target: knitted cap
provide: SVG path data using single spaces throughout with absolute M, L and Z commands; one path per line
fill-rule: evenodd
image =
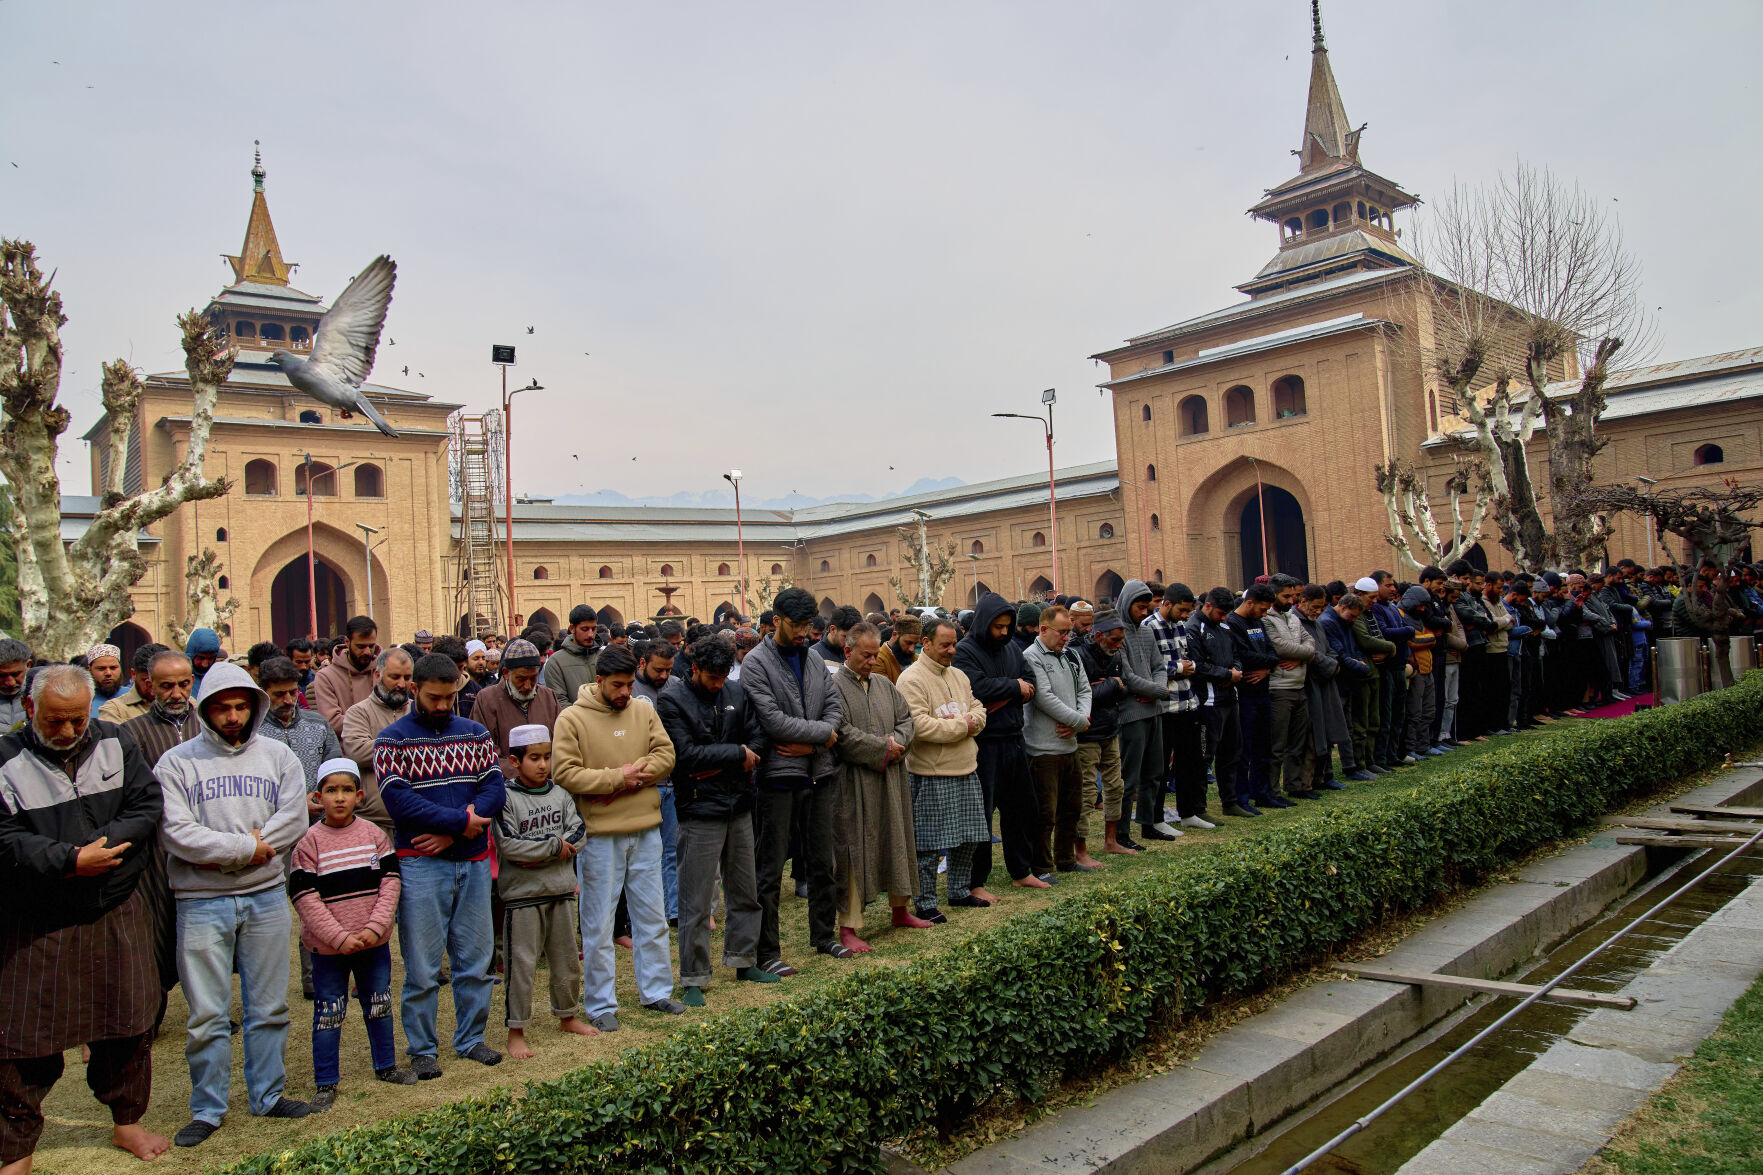
M 540 652 L 534 643 L 523 638 L 517 638 L 508 642 L 502 651 L 500 664 L 503 669 L 536 668 L 543 664 Z
M 1125 627 L 1116 610 L 1112 608 L 1101 608 L 1094 611 L 1094 621 L 1091 632 L 1098 635 L 1113 631 L 1121 630 Z
M 1020 626 L 1039 625 L 1042 608 L 1034 602 L 1025 602 L 1018 607 L 1016 615 L 1016 623 Z

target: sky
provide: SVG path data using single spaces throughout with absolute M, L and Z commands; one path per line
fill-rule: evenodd
M 238 5 L 0 0 L 7 80 L 0 120 L 0 234 L 32 240 L 64 296 L 70 439 L 97 420 L 99 364 L 122 356 L 148 372 L 182 368 L 174 317 L 222 289 L 249 214 L 252 141 L 262 140 L 270 209 L 297 288 L 331 298 L 380 251 L 399 261 L 399 279 L 373 379 L 484 409 L 499 399 L 492 343 L 520 348 L 510 382 L 543 384 L 514 402 L 515 489 L 550 496 L 609 489 L 635 497 L 716 490 L 732 466 L 753 498 L 892 493 L 923 477 L 976 481 L 1034 471 L 1045 459 L 1036 426 L 988 414 L 1037 411 L 1042 388 L 1056 387 L 1059 464 L 1109 459 L 1114 427 L 1092 355 L 1134 335 L 1241 300 L 1235 290 L 1277 250 L 1276 230 L 1243 211 L 1295 170 L 1311 54 L 1304 0 L 891 3 L 257 3 Z M 1658 326 L 1660 360 L 1763 344 L 1754 197 L 1763 187 L 1757 59 L 1763 48 L 1763 4 L 1575 0 L 1378 4 L 1324 0 L 1329 55 L 1367 165 L 1423 197 L 1527 163 L 1548 167 L 1617 210 Z M 64 438 L 65 489 L 85 490 L 85 445 Z

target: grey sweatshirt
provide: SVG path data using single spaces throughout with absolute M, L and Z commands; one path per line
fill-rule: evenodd
M 1302 691 L 1306 686 L 1307 664 L 1317 655 L 1313 639 L 1303 627 L 1301 615 L 1295 607 L 1285 612 L 1270 610 L 1260 623 L 1275 654 L 1282 660 L 1293 660 L 1301 663 L 1295 668 L 1289 670 L 1276 667 L 1272 670 L 1268 684 L 1271 691 Z
M 1126 582 L 1117 596 L 1116 606 L 1126 625 L 1121 657 L 1121 677 L 1127 693 L 1118 710 L 1118 722 L 1122 725 L 1158 717 L 1165 712 L 1165 704 L 1171 697 L 1168 661 L 1159 649 L 1152 632 L 1127 619 L 1136 600 L 1149 598 L 1149 589 L 1143 581 L 1134 579 Z
M 504 806 L 496 817 L 495 845 L 500 858 L 496 890 L 507 906 L 529 905 L 577 893 L 577 876 L 573 860 L 558 859 L 565 841 L 580 849 L 587 832 L 572 794 L 548 781 L 542 791 L 531 790 L 518 782 L 510 767 Z
M 1029 755 L 1057 755 L 1077 751 L 1076 733 L 1067 738 L 1059 737 L 1054 727 L 1062 723 L 1080 733 L 1089 726 L 1092 692 L 1087 674 L 1074 652 L 1068 648 L 1058 654 L 1051 652 L 1037 636 L 1022 652 L 1023 663 L 1032 676 L 1035 692 L 1033 697 L 1023 705 L 1024 715 L 1023 739 Z
M 283 856 L 291 851 L 308 827 L 305 772 L 296 754 L 286 745 L 258 734 L 269 700 L 245 670 L 229 663 L 218 663 L 205 675 L 195 706 L 202 733 L 164 753 L 154 769 L 165 801 L 161 837 L 168 856 L 168 878 L 177 899 L 246 895 L 284 885 Z M 243 741 L 236 747 L 225 742 L 208 720 L 207 703 L 225 690 L 247 690 L 254 709 Z M 256 847 L 255 828 L 278 854 L 256 867 L 249 864 Z

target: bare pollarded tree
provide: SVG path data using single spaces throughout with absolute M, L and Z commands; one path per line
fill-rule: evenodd
M 1678 536 L 1684 543 L 1682 566 L 1693 569 L 1704 557 L 1723 564 L 1733 558 L 1760 523 L 1754 519 L 1763 506 L 1763 486 L 1726 478 L 1718 486 L 1670 487 L 1618 485 L 1591 487 L 1577 494 L 1575 505 L 1585 512 L 1601 515 L 1627 513 L 1646 518 L 1660 531 Z
M 926 538 L 922 527 L 900 526 L 897 532 L 902 544 L 902 560 L 913 573 L 910 580 L 898 573 L 890 576 L 888 582 L 901 603 L 908 607 L 927 607 L 936 606 L 948 584 L 956 574 L 956 547 L 952 539 L 942 544 Z
M 0 466 L 15 501 L 11 537 L 17 556 L 18 594 L 25 638 L 39 657 L 61 661 L 90 647 L 134 612 L 129 589 L 145 575 L 148 564 L 137 547 L 140 529 L 167 517 L 185 502 L 225 496 L 232 483 L 204 478 L 202 465 L 220 386 L 230 374 L 234 358 L 208 320 L 193 310 L 178 318 L 193 396 L 192 424 L 184 460 L 156 487 L 128 497 L 124 490 L 130 431 L 127 422 L 137 410 L 144 390 L 136 372 L 122 359 L 104 365 L 101 382 L 102 404 L 112 424 L 100 508 L 83 535 L 68 544 L 61 539 L 60 482 L 56 471 L 59 437 L 69 426 L 71 414 L 57 402 L 62 371 L 60 327 L 66 323 L 60 295 L 40 271 L 31 243 L 0 239 Z
M 1390 528 L 1385 538 L 1404 563 L 1415 571 L 1428 564 L 1443 567 L 1465 557 L 1481 536 L 1492 495 L 1485 462 L 1461 461 L 1445 483 L 1451 536 L 1447 541 L 1433 509 L 1424 472 L 1399 460 L 1376 467 L 1378 488 L 1385 498 Z M 1464 496 L 1473 490 L 1474 494 L 1466 517 Z
M 1468 440 L 1451 440 L 1486 469 L 1485 508 L 1517 566 L 1535 572 L 1580 564 L 1602 546 L 1608 535 L 1597 514 L 1579 505 L 1579 493 L 1593 484 L 1592 462 L 1605 443 L 1597 434 L 1607 383 L 1620 353 L 1626 362 L 1637 362 L 1649 331 L 1639 300 L 1640 268 L 1624 244 L 1619 223 L 1602 202 L 1546 172 L 1521 164 L 1488 186 L 1456 186 L 1433 206 L 1418 230 L 1416 253 L 1430 275 L 1416 284 L 1423 367 L 1440 388 L 1443 407 L 1460 415 L 1475 430 Z M 1547 436 L 1547 481 L 1535 478 L 1527 447 L 1540 429 Z

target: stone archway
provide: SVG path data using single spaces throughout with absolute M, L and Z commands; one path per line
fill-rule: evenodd
M 1111 569 L 1106 569 L 1099 575 L 1094 585 L 1094 598 L 1092 602 L 1095 607 L 1113 606 L 1116 602 L 1120 592 L 1126 586 L 1123 578 Z
M 1265 486 L 1259 494 L 1251 494 L 1238 512 L 1241 555 L 1241 583 L 1246 586 L 1262 574 L 1281 573 L 1293 576 L 1303 582 L 1309 582 L 1308 533 L 1302 507 L 1293 494 L 1277 486 Z M 1266 509 L 1266 526 L 1262 525 L 1263 501 Z M 1272 567 L 1264 566 L 1263 549 L 1264 541 L 1266 560 Z
M 270 595 L 271 640 L 283 647 L 296 636 L 318 637 L 341 634 L 350 612 L 349 586 L 332 566 L 322 559 L 316 561 L 308 575 L 307 557 L 303 554 L 284 565 L 272 580 Z M 317 623 L 317 631 L 312 631 L 313 615 Z
M 236 590 L 241 584 L 235 579 L 235 593 L 246 601 L 245 610 L 233 620 L 237 646 L 245 647 L 256 640 L 271 640 L 282 646 L 294 635 L 305 635 L 310 623 L 309 615 L 284 636 L 276 603 L 275 584 L 291 564 L 299 564 L 298 597 L 304 609 L 307 532 L 304 526 L 291 530 L 267 547 L 259 558 L 249 580 L 249 594 Z M 326 592 L 334 593 L 344 617 L 366 612 L 367 594 L 362 589 L 363 557 L 361 540 L 327 524 L 315 523 L 312 529 L 312 547 L 316 558 L 315 581 L 326 567 L 336 579 L 329 587 L 320 587 L 320 636 L 341 634 L 342 619 L 332 628 L 326 628 Z M 389 628 L 387 619 L 395 610 L 385 566 L 376 553 L 372 559 L 373 609 L 383 634 Z
M 1257 463 L 1240 456 L 1214 471 L 1197 485 L 1188 498 L 1185 522 L 1188 537 L 1188 554 L 1183 564 L 1197 593 L 1215 585 L 1242 587 L 1237 581 L 1248 568 L 1248 548 L 1252 546 L 1254 563 L 1259 568 L 1261 543 L 1258 510 L 1247 519 L 1255 525 L 1246 530 L 1245 510 L 1257 497 Z M 1269 503 L 1270 522 L 1275 519 L 1272 490 L 1279 489 L 1293 501 L 1302 531 L 1293 530 L 1287 521 L 1289 567 L 1301 565 L 1296 553 L 1302 543 L 1302 568 L 1307 572 L 1310 565 L 1311 529 L 1317 516 L 1310 495 L 1300 479 L 1285 467 L 1266 461 L 1259 461 L 1259 488 Z M 1272 556 L 1273 527 L 1269 527 L 1269 548 Z M 1274 557 L 1275 569 L 1281 569 L 1281 559 Z M 1290 503 L 1280 508 L 1289 511 Z
M 132 664 L 132 660 L 136 651 L 148 644 L 154 643 L 154 639 L 148 631 L 132 621 L 125 621 L 112 630 L 105 638 L 105 643 L 116 645 L 121 651 L 121 662 L 125 675 L 125 686 Z

